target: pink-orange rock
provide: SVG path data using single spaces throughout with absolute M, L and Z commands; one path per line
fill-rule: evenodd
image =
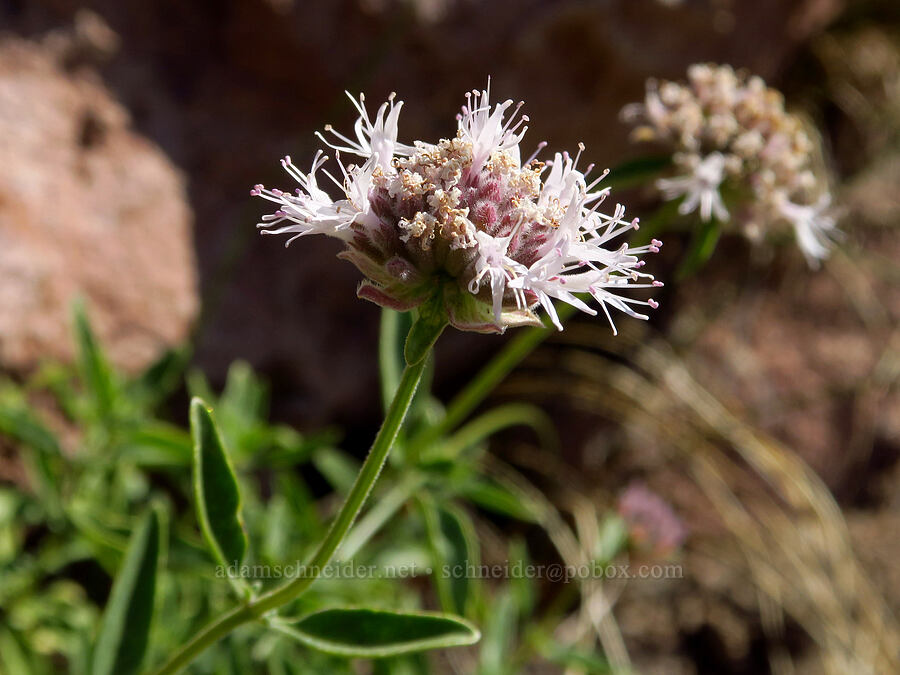
M 198 307 L 196 274 L 191 239 L 192 217 L 186 202 L 185 181 L 158 148 L 129 129 L 129 115 L 100 84 L 85 73 L 65 71 L 51 48 L 16 39 L 0 42 L 0 367 L 26 371 L 45 359 L 69 359 L 73 352 L 69 311 L 74 298 L 83 296 L 98 334 L 116 364 L 133 371 L 151 362 L 164 347 L 184 342 Z

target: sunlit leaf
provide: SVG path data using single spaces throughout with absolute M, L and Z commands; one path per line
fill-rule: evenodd
M 95 647 L 91 672 L 95 675 L 128 675 L 138 671 L 147 646 L 154 605 L 158 556 L 160 541 L 158 516 L 154 510 L 150 510 L 132 535 L 123 562 L 117 575 L 104 613 Z
M 518 672 L 511 660 L 511 655 L 516 629 L 518 610 L 513 596 L 508 590 L 504 590 L 495 598 L 490 610 L 490 621 L 486 623 L 484 638 L 480 651 L 480 667 L 478 671 L 481 675 L 511 675 Z
M 21 454 L 27 467 L 30 477 L 43 505 L 54 519 L 61 517 L 62 509 L 59 496 L 60 492 L 59 480 L 64 461 L 60 446 L 55 434 L 40 421 L 25 401 L 18 396 L 17 392 L 7 391 L 0 399 L 0 436 L 5 436 L 20 444 L 23 450 Z
M 310 647 L 324 652 L 347 657 L 379 658 L 420 651 L 473 644 L 480 639 L 480 632 L 464 619 L 446 614 L 427 612 L 397 612 L 365 608 L 334 608 L 315 613 L 293 622 L 271 622 L 273 627 Z
M 139 376 L 137 380 L 131 382 L 131 390 L 144 401 L 145 405 L 154 406 L 167 397 L 181 384 L 184 370 L 189 358 L 190 352 L 186 347 L 181 349 L 168 349 Z
M 123 445 L 123 457 L 133 462 L 139 466 L 150 468 L 159 467 L 185 467 L 190 465 L 192 460 L 192 442 L 190 434 L 178 427 L 159 421 L 147 423 L 129 434 Z
M 190 415 L 194 446 L 194 489 L 198 520 L 209 545 L 218 561 L 222 564 L 241 563 L 246 552 L 247 540 L 241 519 L 241 501 L 238 483 L 210 410 L 202 400 L 196 398 L 191 401 Z
M 457 491 L 459 495 L 481 507 L 499 514 L 512 517 L 525 522 L 537 522 L 532 508 L 519 497 L 497 483 L 479 480 L 480 481 L 471 481 L 459 487 Z
M 608 661 L 600 655 L 590 651 L 553 643 L 549 643 L 541 649 L 542 655 L 548 660 L 565 668 L 598 675 L 614 672 Z
M 74 305 L 73 314 L 76 341 L 78 346 L 78 362 L 80 374 L 98 415 L 103 418 L 110 414 L 115 396 L 114 378 L 112 370 L 89 322 L 83 303 L 79 302 Z
M 13 634 L 8 630 L 0 627 L 0 672 L 7 673 L 11 675 L 18 673 L 26 674 L 34 671 L 33 666 L 26 652 Z

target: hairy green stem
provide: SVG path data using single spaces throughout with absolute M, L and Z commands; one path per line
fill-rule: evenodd
M 427 483 L 426 475 L 414 471 L 407 474 L 406 478 L 378 497 L 377 501 L 357 523 L 343 542 L 341 549 L 343 555 L 348 559 L 352 558 L 404 505 L 413 496 Z
M 332 523 L 324 539 L 303 573 L 284 585 L 224 614 L 205 627 L 171 657 L 168 663 L 156 671 L 156 675 L 169 675 L 179 671 L 190 663 L 203 651 L 241 625 L 254 620 L 298 597 L 319 577 L 323 569 L 332 561 L 373 487 L 383 467 L 401 426 L 422 376 L 427 359 L 423 358 L 416 363 L 406 366 L 398 384 L 397 389 L 382 426 L 344 504 Z

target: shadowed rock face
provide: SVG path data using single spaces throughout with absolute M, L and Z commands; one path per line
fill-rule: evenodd
M 254 183 L 283 183 L 277 159 L 288 152 L 302 165 L 314 150 L 313 131 L 330 122 L 345 130 L 352 121 L 352 108 L 341 92 L 364 90 L 374 105 L 394 89 L 407 104 L 400 119 L 401 141 L 451 136 L 464 91 L 483 85 L 489 73 L 497 96 L 525 99 L 532 126 L 524 145 L 546 140 L 559 149 L 587 143 L 586 160 L 612 166 L 628 152 L 627 131 L 616 119 L 622 104 L 641 99 L 646 76 L 680 77 L 689 63 L 711 59 L 749 67 L 763 76 L 775 75 L 797 45 L 833 13 L 837 0 L 718 0 L 665 3 L 654 0 L 486 2 L 481 0 L 300 2 L 268 0 L 187 3 L 170 0 L 136 3 L 99 0 L 85 3 L 106 21 L 119 38 L 120 48 L 99 70 L 131 115 L 137 128 L 162 147 L 189 178 L 205 313 L 198 339 L 199 363 L 215 377 L 238 355 L 275 377 L 280 414 L 304 423 L 357 420 L 362 409 L 376 416 L 374 345 L 378 309 L 354 298 L 359 275 L 352 266 L 332 259 L 339 248 L 334 242 L 301 240 L 286 252 L 277 240 L 259 238 L 252 227 L 262 211 L 246 192 Z M 71 26 L 79 4 L 65 0 L 37 0 L 0 5 L 5 24 L 31 36 L 43 36 L 48 29 Z M 499 341 L 450 333 L 443 341 L 442 356 L 454 364 L 453 377 L 465 378 Z
M 116 364 L 133 371 L 149 364 L 166 347 L 184 342 L 198 307 L 191 230 L 191 212 L 186 202 L 183 179 L 158 147 L 131 131 L 128 114 L 96 79 L 63 71 L 54 48 L 9 38 L 0 43 L 0 363 L 7 368 L 27 371 L 45 359 L 70 359 L 72 351 L 69 320 L 72 301 L 79 296 L 85 299 L 97 330 Z

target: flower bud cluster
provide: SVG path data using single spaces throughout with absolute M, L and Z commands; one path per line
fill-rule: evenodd
M 644 103 L 627 105 L 622 111 L 623 119 L 635 125 L 631 137 L 636 141 L 655 141 L 672 150 L 677 177 L 659 179 L 657 186 L 666 199 L 684 198 L 678 209 L 683 215 L 698 210 L 702 220 L 728 221 L 731 215 L 723 197 L 723 187 L 731 187 L 737 202 L 737 218 L 748 232 L 784 225 L 792 226 L 803 253 L 813 265 L 827 255 L 836 220 L 828 212 L 831 200 L 826 183 L 813 172 L 813 160 L 817 149 L 800 118 L 785 111 L 783 94 L 767 86 L 761 78 L 736 71 L 729 65 L 695 64 L 689 68 L 686 83 L 648 81 Z
M 609 189 L 596 189 L 604 174 L 591 181 L 577 168 L 583 146 L 574 158 L 562 152 L 543 163 L 534 157 L 522 162 L 519 147 L 529 118 L 518 115 L 521 102 L 507 119 L 512 100 L 491 106 L 489 89 L 468 92 L 453 138 L 407 144 L 397 142 L 397 121 L 402 104 L 391 96 L 371 120 L 362 97 L 352 100 L 359 113 L 352 139 L 326 127 L 327 136 L 319 134 L 320 140 L 336 151 L 340 180 L 323 168 L 327 158 L 319 151 L 308 174 L 300 171 L 287 156 L 281 163 L 301 187 L 293 194 L 256 185 L 250 193 L 275 203 L 278 208 L 258 225 L 267 233 L 292 235 L 289 241 L 317 232 L 343 240 L 347 246 L 339 256 L 353 263 L 365 276 L 357 294 L 384 307 L 407 311 L 429 301 L 441 304 L 449 322 L 462 330 L 501 332 L 510 326 L 541 323 L 534 311 L 540 304 L 558 328 L 562 327 L 552 300 L 560 300 L 590 314 L 598 313 L 581 299 L 591 295 L 611 322 L 609 306 L 636 318 L 647 318 L 634 309 L 634 305 L 656 306 L 655 301 L 626 297 L 621 291 L 663 285 L 641 270 L 640 255 L 660 249 L 661 241 L 638 247 L 608 247 L 610 241 L 638 227 L 637 220 L 624 220 L 624 207 L 617 205 L 609 215 L 600 211 Z M 318 185 L 317 173 L 321 170 L 343 194 L 336 201 Z M 361 164 L 343 164 L 341 152 L 362 158 Z

